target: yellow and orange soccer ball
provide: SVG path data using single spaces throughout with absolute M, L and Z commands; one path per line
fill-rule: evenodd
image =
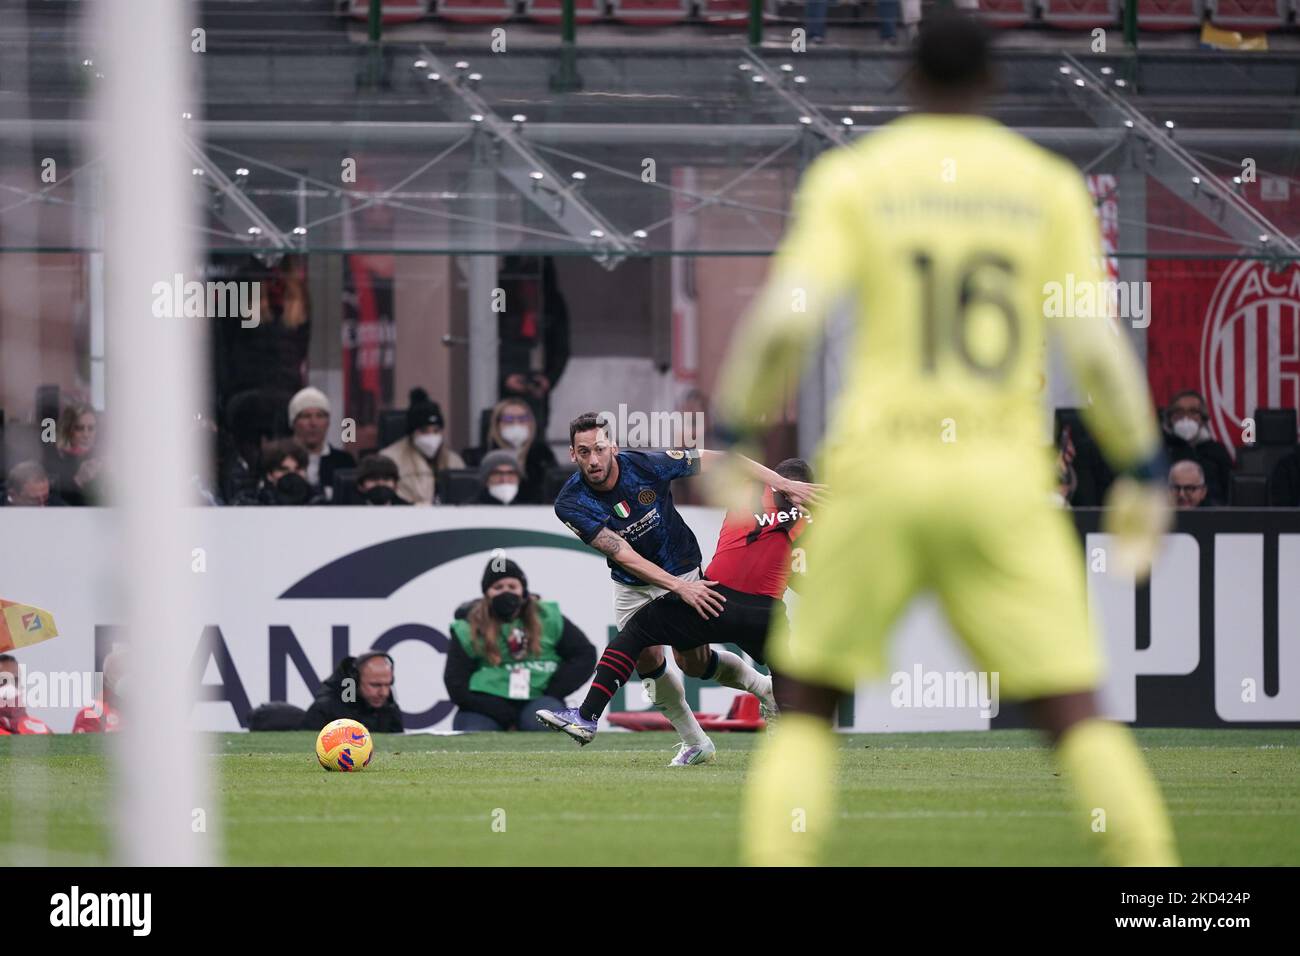
M 373 755 L 373 741 L 370 733 L 364 725 L 352 719 L 339 719 L 328 724 L 321 730 L 316 743 L 316 754 L 322 767 L 329 771 L 352 772 L 363 770 L 369 764 Z

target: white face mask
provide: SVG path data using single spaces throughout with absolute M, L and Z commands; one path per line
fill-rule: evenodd
M 420 452 L 427 458 L 431 459 L 436 456 L 442 444 L 443 438 L 442 434 L 416 434 L 413 439 L 414 443 Z
M 1173 430 L 1175 434 L 1184 440 L 1190 442 L 1197 436 L 1200 430 L 1200 425 L 1195 419 L 1189 418 L 1182 418 L 1174 422 L 1173 426 Z
M 528 440 L 531 434 L 531 430 L 528 425 L 519 424 L 503 426 L 500 431 L 502 439 L 508 443 L 514 448 L 518 448 Z
M 517 495 L 519 487 L 518 483 L 502 483 L 488 486 L 488 491 L 491 496 L 499 501 L 503 504 L 508 504 L 512 502 Z

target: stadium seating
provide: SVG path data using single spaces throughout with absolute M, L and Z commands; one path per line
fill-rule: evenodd
M 561 488 L 571 475 L 577 472 L 577 464 L 569 463 L 562 465 L 558 465 L 547 470 L 543 485 L 543 497 L 545 502 L 554 502 Z
M 332 496 L 329 503 L 339 505 L 355 505 L 363 503 L 357 490 L 356 483 L 357 468 L 339 468 L 332 475 Z
M 1023 26 L 1032 21 L 1034 14 L 1034 0 L 979 0 L 979 18 L 989 26 L 1000 28 L 1013 28 Z
M 407 412 L 399 408 L 380 411 L 378 419 L 378 440 L 380 449 L 384 448 L 405 436 L 407 432 Z
M 1268 480 L 1266 476 L 1251 474 L 1237 474 L 1232 476 L 1230 486 L 1230 499 L 1228 503 L 1235 507 L 1269 507 Z
M 1215 26 L 1225 29 L 1246 32 L 1259 32 L 1282 28 L 1287 25 L 1289 4 L 1288 0 L 1214 0 L 1211 21 Z
M 1043 22 L 1050 26 L 1074 29 L 1092 29 L 1098 27 L 1112 27 L 1120 22 L 1120 0 L 1041 0 Z
M 705 22 L 711 24 L 734 24 L 748 21 L 750 3 L 749 0 L 699 0 L 699 16 Z
M 635 26 L 649 26 L 679 23 L 689 18 L 691 11 L 691 0 L 612 0 L 612 19 L 618 22 Z
M 1297 441 L 1297 414 L 1295 408 L 1258 408 L 1255 413 L 1256 429 L 1256 443 L 1265 446 L 1294 446 Z
M 563 0 L 525 0 L 525 14 L 529 20 L 545 24 L 560 24 L 562 19 Z M 591 23 L 604 18 L 604 0 L 574 0 L 574 10 L 575 22 L 579 24 Z
M 428 14 L 431 0 L 381 0 L 381 18 L 383 23 L 390 24 L 409 22 L 421 19 Z M 348 14 L 355 19 L 368 20 L 370 0 L 348 0 L 347 9 Z
M 514 13 L 514 0 L 439 0 L 437 15 L 441 18 L 452 22 L 473 24 L 498 23 L 511 19 Z
M 437 493 L 443 504 L 463 504 L 470 503 L 477 497 L 479 490 L 479 482 L 478 469 L 448 469 L 439 474 L 437 480 Z
M 1200 28 L 1205 12 L 1205 0 L 1137 0 L 1137 12 L 1139 24 L 1142 29 L 1155 30 L 1178 30 Z

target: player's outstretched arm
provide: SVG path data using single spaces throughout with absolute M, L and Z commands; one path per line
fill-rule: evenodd
M 665 589 L 680 596 L 682 600 L 706 618 L 720 616 L 726 597 L 712 590 L 713 581 L 685 581 L 669 573 L 639 554 L 621 537 L 608 528 L 604 528 L 590 541 L 590 546 L 604 554 L 634 576 L 645 582 Z
M 821 503 L 828 487 L 822 484 L 802 482 L 787 478 L 746 456 L 735 453 L 734 457 L 741 470 L 756 482 L 766 484 L 785 495 L 792 504 L 802 507 Z M 710 462 L 716 463 L 727 457 L 729 453 L 713 450 L 701 449 L 701 472 L 710 468 Z

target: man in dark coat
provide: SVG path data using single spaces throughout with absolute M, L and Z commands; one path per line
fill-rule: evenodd
M 372 651 L 354 657 L 346 657 L 339 664 L 334 673 L 321 684 L 303 722 L 303 729 L 317 731 L 332 721 L 345 718 L 359 721 L 372 733 L 399 733 L 403 731 L 401 712 L 393 694 L 394 671 L 392 658 L 387 653 Z

